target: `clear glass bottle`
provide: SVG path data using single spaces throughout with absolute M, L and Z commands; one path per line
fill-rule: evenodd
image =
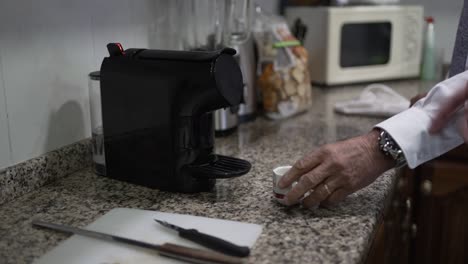
M 224 17 L 224 31 L 223 29 L 224 38 L 223 40 L 225 45 L 229 47 L 242 44 L 248 40 L 250 34 L 251 20 L 251 15 L 252 9 L 250 0 L 226 0 L 225 12 Z
M 422 60 L 421 71 L 421 79 L 426 81 L 431 80 L 436 80 L 436 55 L 435 46 L 434 19 L 431 17 L 425 17 L 426 24 L 425 28 L 424 43 Z
M 182 1 L 185 3 L 181 8 L 182 15 L 180 17 L 179 30 L 183 44 L 182 43 L 183 50 L 208 50 L 208 51 L 220 49 L 222 46 L 222 41 L 224 26 L 222 19 L 224 14 L 225 6 L 225 0 L 194 0 L 192 1 Z
M 90 110 L 90 114 L 92 134 L 92 149 L 93 167 L 96 174 L 101 175 L 106 175 L 105 157 L 104 144 L 104 137 L 102 121 L 101 93 L 100 86 L 100 71 L 94 71 L 89 74 L 89 88 Z

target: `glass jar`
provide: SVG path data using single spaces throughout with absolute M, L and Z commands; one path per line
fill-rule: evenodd
M 180 17 L 179 30 L 183 44 L 182 43 L 183 50 L 206 50 L 210 51 L 220 49 L 222 46 L 222 41 L 224 26 L 222 19 L 224 14 L 225 4 L 224 0 L 195 0 L 191 1 L 183 1 L 184 3 L 181 10 L 182 14 Z
M 92 134 L 92 155 L 94 172 L 99 175 L 106 175 L 105 157 L 104 144 L 104 137 L 102 121 L 101 93 L 100 86 L 100 71 L 94 71 L 89 74 L 89 88 L 90 110 L 90 115 Z
M 312 98 L 310 80 L 308 69 L 309 64 L 307 51 L 291 33 L 285 19 L 278 17 L 269 17 L 260 13 L 257 16 L 256 24 L 253 31 L 259 51 L 259 76 L 257 82 L 262 94 L 264 111 L 267 117 L 274 119 L 279 119 L 286 118 L 305 111 L 311 106 Z

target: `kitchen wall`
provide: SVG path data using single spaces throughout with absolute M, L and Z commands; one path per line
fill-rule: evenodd
M 255 4 L 259 5 L 262 9 L 262 11 L 267 12 L 265 13 L 278 14 L 279 12 L 279 0 L 255 0 Z
M 11 163 L 11 159 L 10 154 L 11 150 L 9 144 L 9 133 L 7 116 L 6 111 L 5 93 L 5 89 L 3 84 L 2 67 L 2 61 L 0 55 L 0 168 L 4 167 Z
M 449 63 L 451 59 L 459 19 L 463 5 L 463 0 L 401 0 L 401 3 L 406 4 L 416 4 L 424 6 L 424 16 L 433 16 L 435 20 L 435 34 L 436 44 L 441 50 L 444 63 Z
M 180 5 L 188 0 L 68 0 L 1 0 L 0 5 L 0 169 L 29 159 L 47 152 L 83 139 L 90 136 L 90 130 L 87 73 L 99 69 L 102 59 L 107 53 L 105 45 L 110 42 L 120 42 L 126 47 L 177 49 L 177 29 L 173 26 L 184 19 L 180 15 Z M 277 7 L 264 0 L 262 5 L 266 5 L 268 11 L 272 11 Z
M 165 40 L 171 33 L 171 29 L 167 25 L 168 16 L 167 7 L 174 1 L 141 0 L 137 1 L 125 0 L 44 0 L 40 1 L 30 0 L 0 1 L 0 169 L 83 139 L 90 136 L 87 73 L 99 69 L 102 58 L 107 54 L 105 46 L 108 42 L 120 42 L 126 47 L 167 47 L 169 43 Z
M 178 1 L 160 0 L 70 0 L 66 1 L 56 0 L 9 0 L 0 2 L 0 169 L 83 139 L 90 136 L 87 73 L 99 69 L 101 60 L 106 54 L 105 45 L 109 42 L 119 41 L 126 47 L 177 48 L 173 40 L 175 36 L 174 22 L 183 18 L 178 17 Z M 406 4 L 421 4 L 425 6 L 426 15 L 433 15 L 436 19 L 436 36 L 438 44 L 444 48 L 444 61 L 450 60 L 462 0 L 401 0 Z M 267 12 L 277 13 L 277 1 L 255 0 Z

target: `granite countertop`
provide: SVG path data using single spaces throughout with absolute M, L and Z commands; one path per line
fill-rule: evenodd
M 307 152 L 323 144 L 368 132 L 382 118 L 338 115 L 332 111 L 334 102 L 358 96 L 364 85 L 345 87 L 313 89 L 313 104 L 308 112 L 286 120 L 272 121 L 259 118 L 253 122 L 241 125 L 237 132 L 230 136 L 216 139 L 217 154 L 231 155 L 249 160 L 252 164 L 252 169 L 246 176 L 220 181 L 212 192 L 195 194 L 168 193 L 97 176 L 88 168 L 72 174 L 0 206 L 0 263 L 30 263 L 69 236 L 31 228 L 31 219 L 39 219 L 77 226 L 85 226 L 112 209 L 118 207 L 136 208 L 195 215 L 254 223 L 263 225 L 263 231 L 254 247 L 247 263 L 360 263 L 365 259 L 377 225 L 395 183 L 395 171 L 391 170 L 380 177 L 372 184 L 352 195 L 335 207 L 308 210 L 298 207 L 286 208 L 272 199 L 271 169 L 279 165 L 291 164 Z M 407 98 L 414 95 L 420 90 L 419 81 L 401 81 L 388 83 Z

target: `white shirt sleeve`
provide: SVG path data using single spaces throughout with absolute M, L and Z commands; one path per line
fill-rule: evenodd
M 464 89 L 468 82 L 468 70 L 451 78 L 439 83 L 430 90 L 426 97 L 421 99 L 410 108 L 376 125 L 377 127 L 387 131 L 401 148 L 410 168 L 414 168 L 423 163 L 437 157 L 462 144 L 464 141 L 462 137 L 459 133 L 459 122 L 465 119 L 463 109 L 458 109 L 444 128 L 438 134 L 429 134 L 428 131 L 433 119 L 443 103 L 460 89 Z

